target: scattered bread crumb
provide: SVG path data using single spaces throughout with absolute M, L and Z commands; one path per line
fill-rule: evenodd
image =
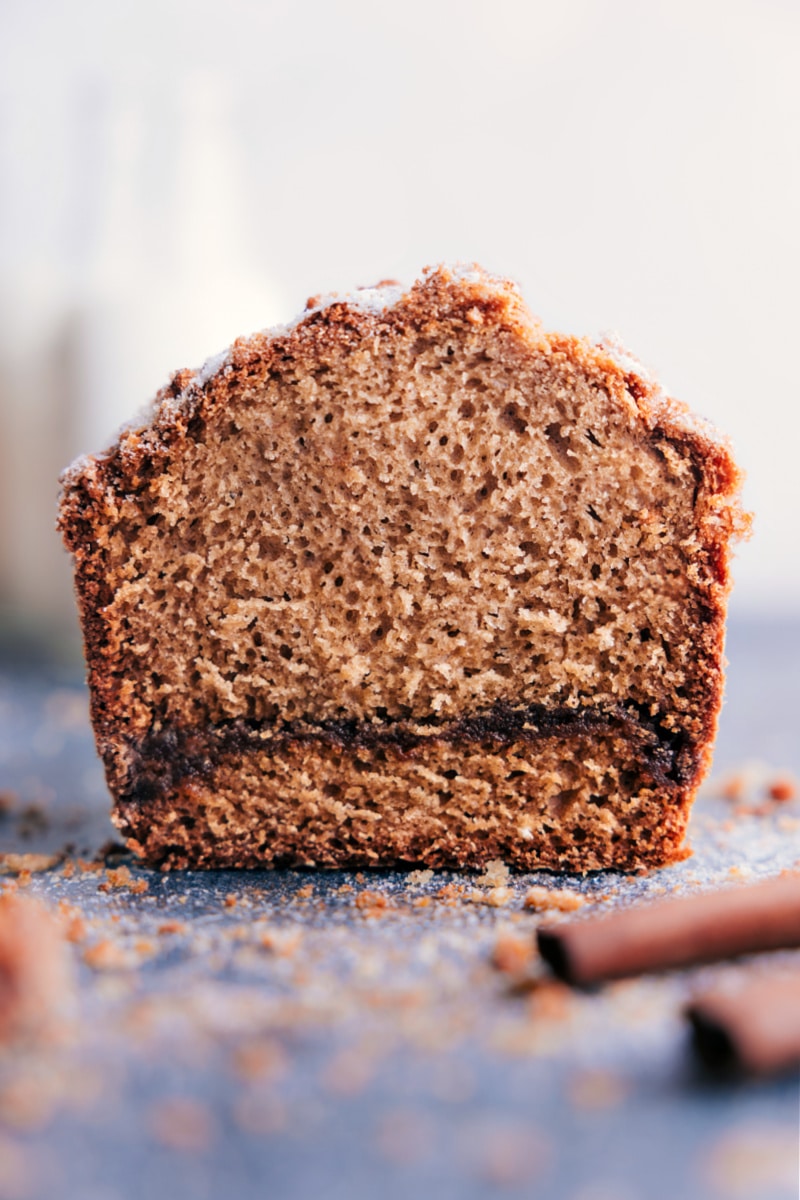
M 506 932 L 498 937 L 491 952 L 490 961 L 494 968 L 506 974 L 515 975 L 520 975 L 529 967 L 535 957 L 533 940 L 529 937 L 524 937 Z
M 285 1074 L 289 1066 L 289 1062 L 286 1052 L 278 1042 L 269 1038 L 250 1039 L 234 1050 L 232 1060 L 233 1070 L 240 1078 L 249 1081 L 271 1079 L 277 1079 Z
M 739 801 L 744 795 L 748 786 L 748 778 L 744 772 L 738 772 L 725 777 L 719 782 L 717 790 L 720 797 L 733 802 Z
M 385 895 L 374 891 L 366 889 L 357 894 L 354 902 L 356 907 L 361 911 L 364 916 L 371 917 L 377 917 L 385 915 L 386 911 L 389 907 L 389 901 Z
M 774 805 L 794 800 L 798 795 L 798 782 L 790 772 L 778 771 L 761 762 L 751 762 L 711 785 L 711 789 L 724 799 L 731 801 L 736 805 L 736 816 L 768 816 L 774 811 Z
M 502 907 L 508 904 L 515 896 L 512 888 L 505 886 L 495 886 L 484 892 L 476 889 L 472 891 L 470 898 L 473 903 L 484 904 L 491 907 Z
M 579 893 L 566 889 L 550 889 L 540 886 L 529 888 L 523 900 L 523 906 L 527 909 L 538 911 L 553 909 L 563 912 L 574 912 L 586 903 L 586 898 Z
M 58 854 L 12 853 L 0 854 L 0 873 L 6 873 L 14 875 L 33 874 L 47 871 L 58 865 L 63 860 L 63 856 Z
M 797 781 L 787 776 L 781 776 L 772 780 L 768 786 L 767 791 L 768 796 L 774 801 L 783 802 L 789 801 L 796 798 L 798 791 Z
M 509 867 L 500 859 L 490 861 L 486 866 L 483 875 L 477 878 L 476 884 L 489 887 L 498 887 L 507 885 L 510 875 Z
M 61 899 L 57 907 L 57 913 L 62 925 L 63 933 L 66 940 L 72 943 L 81 942 L 87 936 L 88 926 L 81 909 Z
M 136 880 L 127 866 L 123 865 L 117 868 L 110 868 L 105 871 L 106 880 L 98 885 L 98 890 L 102 892 L 109 892 L 116 889 L 127 888 L 132 894 L 142 894 L 149 890 L 149 885 L 146 879 L 142 878 Z
M 83 873 L 100 873 L 103 869 L 103 863 L 99 861 L 87 860 L 80 858 L 76 859 L 76 865 L 78 870 Z
M 434 898 L 449 906 L 453 906 L 463 898 L 465 890 L 464 886 L 450 883 L 444 885 L 435 893 Z
M 170 919 L 159 924 L 156 931 L 160 935 L 183 934 L 187 933 L 187 926 L 185 922 L 177 919 Z
M 84 949 L 83 960 L 88 966 L 97 971 L 111 971 L 125 969 L 131 966 L 130 957 L 117 942 L 110 939 L 103 939 Z
M 529 1014 L 535 1019 L 562 1020 L 568 1015 L 573 1003 L 573 997 L 570 987 L 557 981 L 545 980 L 532 990 L 529 1002 Z

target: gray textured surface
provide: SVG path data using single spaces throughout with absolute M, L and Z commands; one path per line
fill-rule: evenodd
M 398 1197 L 430 1191 L 442 1200 L 500 1196 L 584 1200 L 739 1197 L 773 1200 L 797 1196 L 798 1077 L 723 1086 L 706 1079 L 692 1065 L 680 1009 L 696 983 L 749 965 L 729 965 L 617 985 L 598 994 L 573 996 L 558 989 L 516 987 L 488 961 L 499 936 L 527 939 L 537 920 L 520 902 L 531 882 L 582 889 L 604 906 L 637 897 L 770 875 L 800 861 L 800 802 L 791 802 L 763 815 L 745 815 L 708 792 L 698 805 L 692 827 L 693 859 L 645 878 L 516 876 L 506 905 L 490 907 L 487 884 L 448 872 L 416 885 L 399 872 L 357 877 L 342 872 L 178 873 L 166 876 L 131 868 L 150 890 L 98 892 L 105 874 L 59 869 L 32 877 L 28 892 L 77 905 L 88 921 L 87 936 L 75 949 L 81 979 L 73 1035 L 63 1046 L 0 1054 L 0 1197 L 51 1195 L 103 1200 L 173 1197 Z M 61 850 L 89 858 L 112 833 L 106 814 L 107 800 L 87 725 L 85 695 L 75 681 L 16 674 L 0 677 L 0 787 L 16 794 L 12 809 L 0 822 L 0 851 Z M 800 626 L 734 626 L 729 643 L 730 680 L 714 775 L 760 759 L 774 769 L 800 771 L 796 730 L 800 696 Z M 112 946 L 104 970 L 83 961 L 83 953 L 100 943 Z M 464 890 L 434 898 L 448 882 Z M 366 889 L 382 899 L 354 902 Z M 164 922 L 177 920 L 182 928 L 164 933 Z

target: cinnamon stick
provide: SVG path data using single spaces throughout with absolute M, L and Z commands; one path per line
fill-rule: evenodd
M 718 1073 L 741 1072 L 764 1074 L 787 1070 L 800 1063 L 800 970 L 780 972 L 773 971 L 706 990 L 695 997 L 686 1012 L 693 1029 L 693 1044 L 696 1052 L 706 1066 Z
M 677 899 L 643 904 L 598 917 L 541 926 L 537 932 L 538 948 L 557 976 L 571 984 L 585 986 L 639 974 L 713 961 L 753 952 L 800 946 L 800 875 L 792 874 L 754 885 L 725 888 L 718 891 Z

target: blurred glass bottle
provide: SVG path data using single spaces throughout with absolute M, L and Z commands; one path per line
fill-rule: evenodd
M 109 444 L 119 426 L 134 417 L 177 368 L 197 366 L 238 337 L 273 324 L 282 314 L 279 298 L 254 263 L 249 241 L 240 147 L 222 86 L 217 77 L 197 72 L 163 100 L 162 125 L 147 124 L 141 107 L 129 102 L 113 113 L 106 185 L 106 199 L 74 329 L 75 443 L 80 450 L 97 450 Z M 159 138 L 163 162 L 150 150 Z

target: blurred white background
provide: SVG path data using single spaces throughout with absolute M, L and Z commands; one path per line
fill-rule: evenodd
M 519 281 L 531 306 L 550 326 L 591 335 L 614 329 L 674 392 L 729 433 L 749 479 L 745 500 L 757 514 L 753 540 L 738 555 L 733 606 L 741 614 L 788 616 L 800 607 L 798 444 L 800 409 L 795 361 L 800 313 L 800 5 L 794 0 L 457 0 L 305 0 L 226 0 L 140 0 L 136 5 L 94 0 L 8 0 L 0 12 L 0 620 L 6 630 L 74 630 L 69 563 L 53 530 L 58 471 L 79 451 L 100 449 L 176 368 L 197 365 L 235 336 L 292 317 L 310 294 L 368 284 L 388 275 L 410 282 L 426 263 L 471 259 Z

